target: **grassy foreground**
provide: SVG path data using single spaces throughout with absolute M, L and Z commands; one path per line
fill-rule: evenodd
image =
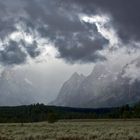
M 127 121 L 119 120 L 93 120 L 85 121 L 79 120 L 81 121 L 63 121 L 52 124 L 48 124 L 47 122 L 39 123 L 18 124 L 0 124 L 0 140 L 140 140 L 140 121 L 138 120 L 125 120 Z

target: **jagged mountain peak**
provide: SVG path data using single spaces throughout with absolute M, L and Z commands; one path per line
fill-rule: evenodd
M 95 108 L 100 107 L 114 107 L 119 106 L 130 103 L 140 100 L 140 93 L 139 86 L 140 82 L 138 80 L 135 84 L 135 82 L 130 86 L 128 79 L 129 78 L 123 77 L 122 78 L 122 73 L 114 71 L 110 68 L 105 65 L 101 64 L 97 64 L 94 68 L 90 75 L 86 77 L 87 76 L 79 75 L 78 73 L 74 73 L 69 80 L 65 82 L 60 91 L 58 96 L 54 102 L 51 103 L 54 105 L 64 106 L 75 107 L 80 107 L 84 108 L 89 107 Z
M 75 73 L 73 73 L 71 77 L 70 77 L 68 81 L 71 82 L 76 81 L 80 81 L 84 79 L 86 77 L 82 74 L 78 74 L 76 71 Z
M 71 78 L 80 77 L 80 75 L 76 72 L 72 74 Z

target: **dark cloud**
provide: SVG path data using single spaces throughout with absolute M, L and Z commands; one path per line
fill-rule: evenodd
M 30 58 L 34 58 L 38 56 L 39 56 L 40 52 L 38 49 L 37 44 L 35 41 L 33 44 L 29 44 L 25 43 L 22 39 L 20 42 L 13 41 L 9 41 L 9 43 L 8 44 L 4 44 L 4 49 L 0 50 L 0 61 L 2 65 L 16 65 L 21 64 L 26 62 L 28 56 L 32 57 Z
M 50 41 L 54 43 L 61 55 L 57 57 L 63 58 L 67 61 L 72 62 L 72 63 L 77 61 L 82 62 L 93 62 L 104 58 L 101 56 L 96 52 L 98 51 L 104 48 L 104 47 L 108 42 L 99 32 L 98 34 L 97 28 L 94 24 L 92 25 L 88 23 L 81 22 L 79 18 L 79 14 L 81 14 L 81 12 L 79 8 L 74 6 L 73 4 L 68 7 L 68 6 L 65 2 L 61 1 L 45 1 L 43 0 L 38 3 L 38 1 L 34 1 L 30 1 L 25 9 L 28 13 L 33 22 L 37 24 L 40 22 L 42 26 L 38 26 L 38 28 L 36 28 L 40 34 L 44 37 L 48 38 Z M 43 25 L 48 25 L 45 29 Z M 34 25 L 30 24 L 32 29 Z M 92 37 L 96 38 L 93 40 L 90 38 Z M 32 2 L 34 3 L 34 6 L 32 6 Z
M 125 42 L 133 40 L 139 40 L 140 31 L 139 28 L 140 23 L 139 10 L 140 3 L 139 0 L 130 1 L 126 0 L 106 0 L 108 1 L 102 0 L 70 0 L 72 1 L 66 0 L 25 0 L 24 2 L 21 0 L 15 0 L 11 2 L 10 0 L 5 0 L 4 2 L 0 2 L 0 38 L 3 39 L 8 36 L 11 32 L 16 31 L 15 25 L 19 22 L 23 22 L 26 27 L 26 32 L 30 33 L 35 30 L 39 32 L 40 36 L 47 39 L 51 42 L 55 44 L 55 46 L 60 53 L 58 57 L 63 58 L 67 61 L 72 62 L 93 62 L 104 59 L 103 56 L 99 55 L 98 51 L 102 50 L 110 42 L 106 39 L 98 32 L 95 24 L 91 24 L 82 22 L 79 18 L 79 14 L 96 15 L 99 11 L 102 13 L 106 13 L 112 16 L 112 25 L 118 32 L 119 37 Z M 33 58 L 37 57 L 41 52 L 37 49 L 39 44 L 35 43 L 28 45 L 24 42 L 22 44 L 26 50 L 28 57 L 28 55 Z M 21 44 L 16 43 L 18 48 Z M 16 62 L 14 60 L 10 62 Z
M 113 25 L 118 31 L 118 33 L 122 40 L 125 41 L 130 41 L 134 39 L 137 40 L 139 40 L 140 32 L 140 27 L 139 29 L 140 21 L 140 16 L 139 12 L 140 2 L 139 0 L 85 0 L 75 0 L 77 1 L 73 1 L 73 3 L 78 3 L 76 4 L 81 5 L 86 13 L 91 14 L 95 11 L 95 9 L 99 10 L 100 8 L 100 11 L 106 13 L 110 14 L 113 18 L 114 22 L 113 21 Z
M 19 40 L 20 41 L 13 40 L 10 38 L 10 34 L 15 32 L 19 30 L 16 28 L 16 24 L 20 23 L 18 22 L 23 22 L 25 25 L 26 26 L 27 23 L 32 23 L 32 21 L 28 22 L 26 12 L 24 9 L 25 3 L 20 0 L 15 0 L 11 2 L 10 0 L 5 0 L 7 1 L 0 2 L 0 44 L 1 42 L 0 51 L 0 63 L 3 65 L 18 65 L 26 62 L 28 56 L 32 58 L 39 56 L 40 52 L 40 51 L 38 48 L 37 42 L 35 41 L 34 40 L 31 44 L 26 42 L 24 39 L 24 37 Z M 30 34 L 32 31 L 30 30 L 30 26 L 26 28 L 27 27 L 22 26 L 23 30 L 25 30 L 25 32 Z M 32 25 L 32 29 L 33 28 L 35 29 L 35 25 L 34 27 Z M 22 30 L 21 33 L 22 35 Z
M 4 65 L 11 65 L 24 63 L 26 60 L 26 56 L 27 56 L 25 52 L 23 51 L 22 50 L 18 45 L 16 42 L 12 41 L 8 44 L 10 45 L 5 46 L 5 49 L 0 51 L 0 62 Z
M 40 55 L 40 53 L 41 53 L 39 49 L 38 50 L 37 42 L 35 41 L 31 44 L 27 44 L 26 42 L 22 41 L 21 42 L 22 46 L 23 46 L 27 53 L 31 58 L 34 58 Z
M 89 62 L 89 61 L 93 62 L 98 60 L 102 60 L 103 58 L 104 57 L 98 54 L 97 55 L 97 51 L 103 49 L 103 45 L 108 43 L 108 41 L 101 37 L 102 36 L 96 38 L 96 40 L 91 40 L 88 35 L 90 34 L 86 32 L 83 32 L 83 34 L 80 34 L 80 33 L 76 35 L 75 36 L 70 34 L 70 35 L 65 36 L 65 38 L 63 39 L 59 38 L 55 40 L 57 41 L 55 43 L 58 47 L 60 53 L 61 51 L 61 56 L 59 57 L 62 57 L 71 62 L 79 60 L 80 61 L 85 62 Z M 65 43 L 64 41 L 65 39 Z

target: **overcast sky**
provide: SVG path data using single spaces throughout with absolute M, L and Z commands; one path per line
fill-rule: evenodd
M 135 61 L 133 64 L 128 67 L 124 76 L 126 76 L 132 79 L 132 81 L 139 78 L 140 62 L 140 16 L 139 12 L 140 2 L 139 0 L 4 0 L 0 0 L 0 63 L 1 71 L 7 69 L 24 69 L 30 73 L 31 77 L 39 78 L 39 83 L 46 85 L 46 91 L 47 95 L 43 95 L 40 99 L 46 101 L 46 97 L 49 101 L 54 99 L 64 81 L 66 81 L 75 71 L 88 75 L 96 64 L 101 63 L 106 63 L 107 67 L 114 72 L 119 71 L 122 67 Z

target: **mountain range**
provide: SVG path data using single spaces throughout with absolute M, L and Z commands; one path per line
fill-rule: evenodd
M 57 97 L 54 101 L 50 103 L 51 105 L 62 106 L 74 107 L 89 108 L 93 108 L 112 107 L 116 107 L 121 106 L 127 104 L 132 104 L 140 100 L 140 81 L 137 79 L 133 81 L 132 80 L 132 79 L 126 76 L 127 71 L 132 64 L 136 64 L 134 62 L 123 66 L 123 68 L 119 71 L 110 71 L 106 65 L 102 64 L 100 64 L 96 65 L 91 73 L 87 76 L 81 75 L 77 73 L 74 73 L 70 78 L 70 79 L 65 82 L 60 90 L 60 91 Z
M 34 93 L 35 90 L 33 86 L 31 81 L 24 76 L 26 75 L 21 74 L 16 71 L 7 69 L 2 72 L 0 78 L 0 106 L 11 106 L 27 104 L 33 103 L 35 102 Z
M 139 67 L 139 64 L 137 60 L 135 60 L 123 66 L 122 68 L 118 69 L 111 67 L 105 63 L 101 63 L 94 66 L 93 71 L 87 76 L 75 72 L 62 86 L 56 99 L 48 105 L 63 106 L 69 107 L 90 108 L 97 108 L 112 107 L 116 107 L 121 106 L 127 104 L 132 104 L 140 101 L 140 86 L 139 70 L 133 67 Z M 33 76 L 29 76 L 30 74 L 21 70 L 5 69 L 0 75 L 0 106 L 9 106 L 26 105 L 34 103 L 41 102 L 43 98 L 47 98 L 48 96 L 46 90 L 45 82 L 41 83 L 38 77 L 36 80 Z

